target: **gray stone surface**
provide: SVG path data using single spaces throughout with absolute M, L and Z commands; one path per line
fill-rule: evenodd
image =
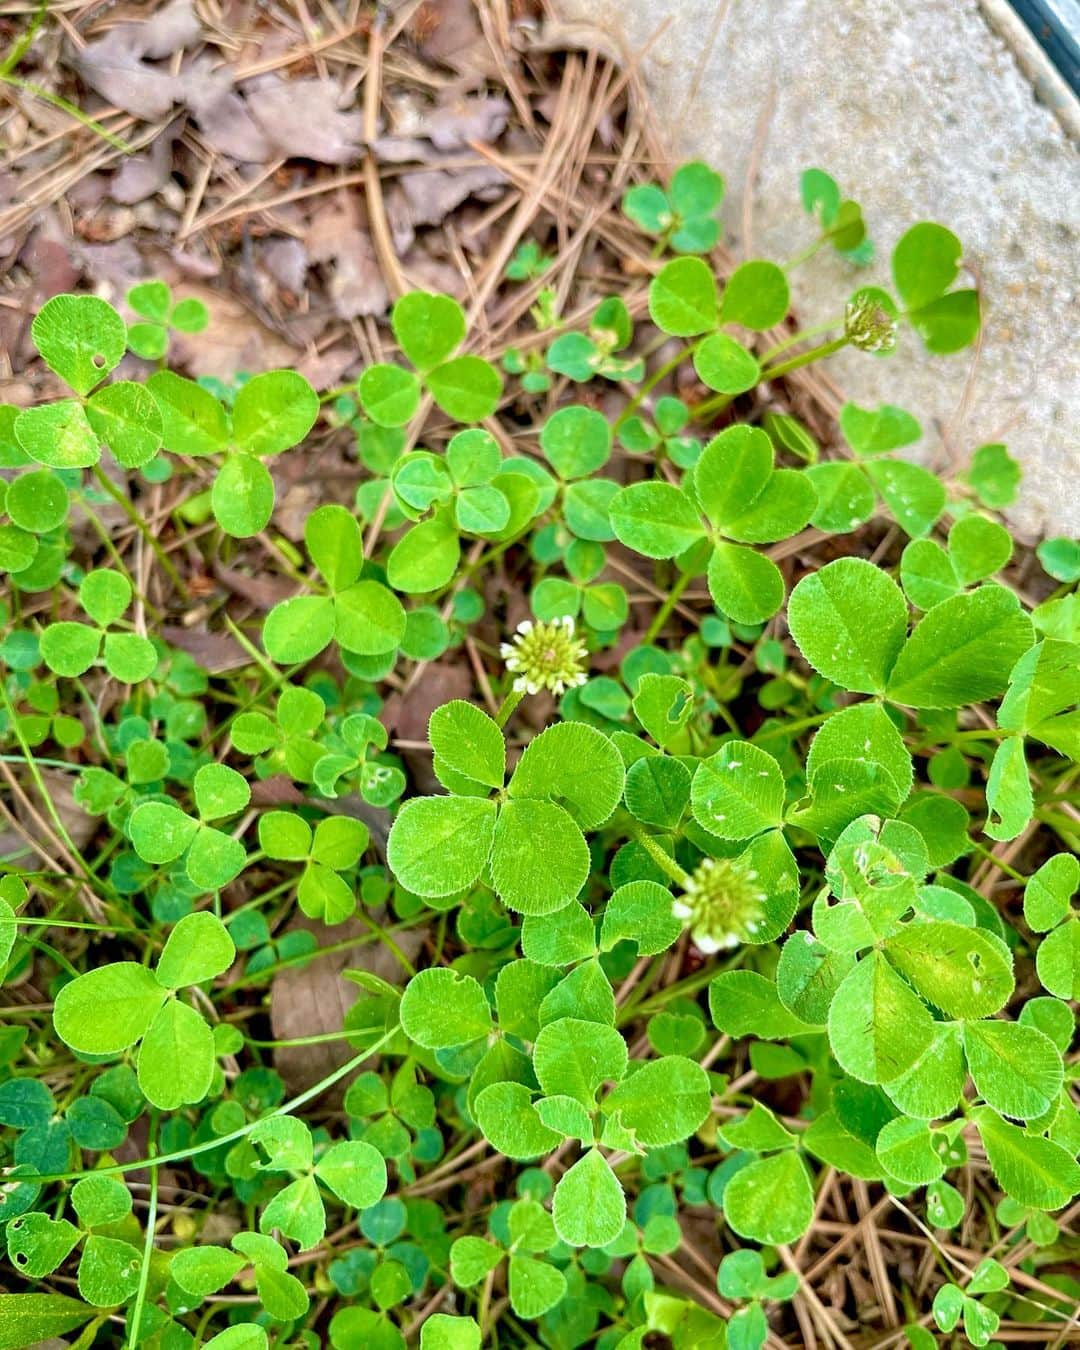
M 1077 231 L 1080 226 L 1080 193 L 1076 149 L 1051 111 L 1038 102 L 1010 47 L 991 29 L 975 0 L 690 0 L 553 0 L 562 19 L 591 22 L 632 52 L 642 49 L 666 19 L 668 26 L 646 55 L 643 67 L 659 128 L 677 158 L 702 157 L 724 173 L 729 188 L 723 216 L 736 252 L 743 252 L 744 196 L 751 190 L 751 254 L 784 260 L 812 237 L 798 200 L 798 174 L 809 165 L 827 169 L 863 207 L 879 254 L 872 267 L 855 272 L 831 254 L 820 253 L 792 277 L 797 312 L 805 325 L 829 319 L 856 278 L 887 281 L 890 249 L 904 229 L 918 219 L 937 219 L 960 235 L 984 293 L 984 340 L 972 388 L 964 399 L 972 353 L 929 359 L 910 333 L 889 361 L 845 351 L 827 367 L 847 396 L 863 404 L 891 400 L 919 415 L 927 432 L 919 456 L 939 466 L 962 463 L 980 443 L 1003 439 L 1026 470 L 1021 501 L 1011 514 L 1020 531 L 1080 534 L 1080 390 L 1076 351 Z M 757 154 L 756 182 L 746 185 Z

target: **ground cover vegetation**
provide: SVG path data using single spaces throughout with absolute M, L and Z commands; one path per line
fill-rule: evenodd
M 830 1344 L 854 1345 L 811 1288 L 798 1256 L 840 1185 L 895 1208 L 927 1243 L 934 1277 L 904 1292 L 899 1344 L 989 1343 L 1019 1320 L 1060 1337 L 1076 1312 L 1068 1208 L 1080 1187 L 1072 1041 L 1080 962 L 1077 784 L 1080 779 L 1080 547 L 1066 538 L 1043 541 L 1035 581 L 1014 582 L 1021 550 L 998 515 L 1015 497 L 1019 469 L 1002 444 L 981 445 L 948 481 L 901 456 L 925 434 L 915 409 L 842 405 L 832 449 L 767 393 L 844 347 L 884 362 L 901 342 L 946 359 L 977 341 L 981 309 L 951 230 L 919 221 L 877 260 L 859 208 L 819 169 L 801 179 L 808 246 L 786 265 L 755 259 L 717 274 L 723 178 L 693 162 L 624 193 L 620 208 L 652 254 L 644 312 L 613 289 L 572 324 L 561 319 L 543 240 L 516 249 L 505 284 L 535 284 L 535 340 L 492 360 L 474 351 L 465 308 L 447 295 L 411 290 L 393 304 L 389 355 L 322 395 L 291 368 L 225 382 L 170 369 L 174 334 L 197 340 L 208 313 L 155 280 L 130 289 L 122 312 L 94 294 L 58 294 L 37 309 L 30 332 L 56 396 L 0 409 L 0 559 L 6 582 L 0 664 L 0 756 L 14 831 L 0 881 L 0 959 L 6 995 L 0 1039 L 0 1225 L 6 1246 L 0 1346 L 13 1350 L 59 1335 L 79 1346 L 388 1348 L 776 1346 L 808 1317 Z M 169 619 L 198 604 L 170 533 L 190 532 L 237 567 L 257 540 L 289 585 L 260 618 L 221 623 L 240 656 L 222 672 L 169 639 Z M 350 497 L 332 490 L 305 514 L 302 549 L 275 531 L 275 466 L 325 430 L 356 446 Z M 333 1030 L 280 1038 L 267 1015 L 274 979 L 339 949 L 351 995 Z M 831 324 L 806 332 L 791 323 L 790 272 L 828 249 L 852 272 Z M 448 656 L 469 672 L 460 696 L 436 699 L 423 743 L 393 741 L 379 714 Z M 330 1047 L 330 1068 L 290 1091 L 274 1054 Z M 119 509 L 136 550 L 122 555 L 100 516 Z M 976 1223 L 981 1259 L 971 1265 L 950 1250 Z M 153 492 L 174 489 L 169 522 L 148 517 Z M 76 842 L 57 785 L 92 828 Z M 489 583 L 510 575 L 518 610 Z

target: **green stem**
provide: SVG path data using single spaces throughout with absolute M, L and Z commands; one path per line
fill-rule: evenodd
M 633 414 L 656 385 L 673 372 L 689 357 L 691 357 L 704 339 L 700 338 L 694 342 L 687 344 L 673 357 L 656 370 L 642 385 L 620 414 L 613 425 L 612 432 L 615 436 L 620 429 Z
M 133 1350 L 140 1342 L 139 1330 L 146 1297 L 154 1245 L 158 1198 L 158 1167 L 153 1164 L 150 1168 L 150 1188 L 143 1256 L 137 1293 L 132 1312 L 127 1350 Z M 156 1152 L 157 1112 L 152 1110 L 149 1128 L 147 1149 L 149 1158 L 153 1158 Z
M 511 689 L 504 697 L 497 712 L 495 720 L 499 728 L 503 730 L 511 716 L 524 697 L 524 691 Z
M 759 361 L 763 365 L 797 344 L 822 335 L 843 325 L 842 317 L 797 332 L 774 346 L 761 355 Z
M 36 1185 L 65 1181 L 74 1181 L 88 1175 L 100 1176 L 119 1175 L 151 1166 L 155 1167 L 186 1160 L 197 1155 L 246 1138 L 262 1120 L 289 1115 L 316 1098 L 380 1051 L 397 1033 L 399 1026 L 395 1026 L 371 1046 L 352 1058 L 304 1092 L 266 1114 L 223 1136 L 219 1136 L 190 1147 L 151 1157 L 70 1173 L 40 1175 L 33 1178 Z
M 0 82 L 30 94 L 63 111 L 83 126 L 102 138 L 112 147 L 126 154 L 132 153 L 133 147 L 84 113 L 69 101 L 40 86 L 0 70 Z
M 94 465 L 93 472 L 95 479 L 105 492 L 119 505 L 155 556 L 177 591 L 186 603 L 191 603 L 191 596 L 170 558 L 153 535 L 127 495 L 120 490 L 108 477 L 98 465 Z
M 760 383 L 775 379 L 794 370 L 811 364 L 841 349 L 849 343 L 845 335 L 822 344 L 763 371 Z
M 656 840 L 641 827 L 635 824 L 632 831 L 635 839 L 643 847 L 650 857 L 671 880 L 681 887 L 685 887 L 689 879 L 688 875 L 675 861 L 670 855 L 666 853 Z
M 824 244 L 827 240 L 827 234 L 823 233 L 817 239 L 793 256 L 783 267 L 784 272 L 790 271 L 813 256 Z
M 695 574 L 692 570 L 682 570 L 680 574 L 654 617 L 642 639 L 642 645 L 646 646 L 652 643 L 665 624 Z

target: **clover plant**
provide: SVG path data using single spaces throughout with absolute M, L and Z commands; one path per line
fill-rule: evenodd
M 953 361 L 979 334 L 980 305 L 955 234 L 932 221 L 911 225 L 875 276 L 862 210 L 820 169 L 803 175 L 800 200 L 817 233 L 794 259 L 717 267 L 724 180 L 699 162 L 626 190 L 618 230 L 643 232 L 650 275 L 616 295 L 588 288 L 566 305 L 558 254 L 541 237 L 517 242 L 505 278 L 531 290 L 533 330 L 487 341 L 454 298 L 415 290 L 395 301 L 383 359 L 323 398 L 294 370 L 196 382 L 169 367 L 170 332 L 197 343 L 208 312 L 150 279 L 127 293 L 129 321 L 99 296 L 59 295 L 40 306 L 29 332 L 59 396 L 0 412 L 0 761 L 4 782 L 0 895 L 0 1234 L 0 1347 L 50 1341 L 160 1349 L 476 1350 L 483 1344 L 631 1350 L 793 1344 L 815 1320 L 843 1339 L 813 1280 L 852 1213 L 925 1247 L 927 1260 L 886 1271 L 902 1313 L 882 1335 L 925 1348 L 938 1332 L 982 1346 L 1036 1309 L 1048 1345 L 1068 1337 L 1075 1304 L 1065 1211 L 1080 1190 L 1072 1002 L 1079 996 L 1080 550 L 1064 536 L 1026 550 L 997 515 L 1016 499 L 1020 466 L 994 442 L 945 480 L 906 458 L 925 430 L 901 404 L 841 404 L 835 427 L 793 411 L 785 377 L 847 346 L 883 362 L 902 341 Z M 828 245 L 846 282 L 828 325 L 801 332 L 791 318 L 790 273 Z M 302 522 L 278 509 L 273 460 L 304 455 L 314 496 Z M 352 458 L 345 476 L 320 471 L 330 439 Z

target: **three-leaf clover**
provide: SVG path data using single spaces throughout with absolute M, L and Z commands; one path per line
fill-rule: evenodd
M 53 673 L 68 677 L 77 677 L 83 674 L 101 657 L 108 673 L 124 683 L 135 684 L 147 679 L 158 664 L 157 651 L 150 640 L 135 633 L 108 631 L 122 616 L 132 600 L 132 585 L 122 573 L 101 569 L 87 573 L 80 584 L 78 593 L 80 604 L 93 623 L 62 621 L 48 625 L 41 634 L 40 643 L 42 659 Z
M 508 906 L 524 914 L 546 915 L 567 906 L 578 895 L 589 874 L 589 855 L 583 831 L 596 828 L 610 817 L 621 796 L 624 778 L 622 761 L 608 737 L 582 723 L 553 725 L 530 742 L 504 790 L 505 744 L 499 726 L 476 706 L 456 700 L 437 708 L 428 724 L 436 773 L 451 795 L 412 798 L 401 807 L 392 827 L 387 845 L 389 865 L 401 884 L 419 896 L 435 898 L 458 894 L 484 878 Z
M 281 370 L 257 374 L 239 388 L 230 412 L 207 388 L 168 371 L 158 371 L 145 384 L 161 412 L 164 447 L 175 454 L 196 457 L 218 454 L 224 456 L 215 476 L 210 499 L 214 517 L 227 534 L 241 538 L 255 535 L 269 523 L 275 502 L 274 483 L 262 457 L 275 455 L 304 441 L 319 413 L 319 398 L 309 383 L 297 371 Z
M 697 254 L 709 252 L 719 242 L 720 224 L 716 217 L 724 198 L 724 181 L 720 175 L 701 162 L 694 161 L 681 165 L 673 174 L 666 192 L 657 184 L 634 185 L 624 194 L 622 205 L 623 213 L 648 234 L 658 239 L 660 247 L 670 246 L 677 253 Z
M 170 1276 L 184 1293 L 199 1303 L 227 1286 L 246 1268 L 251 1268 L 257 1296 L 266 1313 L 276 1321 L 289 1322 L 305 1315 L 309 1306 L 309 1299 L 302 1281 L 288 1271 L 288 1254 L 272 1237 L 258 1233 L 241 1231 L 231 1238 L 232 1251 L 215 1245 L 202 1245 L 185 1248 L 176 1253 L 170 1267 Z M 261 1328 L 244 1328 L 253 1332 Z
M 31 336 L 45 363 L 77 396 L 23 410 L 15 419 L 14 433 L 20 447 L 36 463 L 59 469 L 82 469 L 98 464 L 103 443 L 123 468 L 136 468 L 152 460 L 163 442 L 163 420 L 155 400 L 147 388 L 133 381 L 118 381 L 96 389 L 122 359 L 127 347 L 127 329 L 121 316 L 106 301 L 87 295 L 57 295 L 45 303 L 32 321 Z
M 278 1115 L 261 1120 L 248 1136 L 260 1156 L 259 1170 L 293 1175 L 293 1179 L 269 1201 L 260 1214 L 260 1231 L 265 1234 L 277 1230 L 306 1249 L 316 1246 L 325 1234 L 326 1222 L 325 1208 L 319 1188 L 320 1182 L 348 1206 L 362 1210 L 375 1204 L 385 1193 L 387 1182 L 386 1163 L 376 1148 L 362 1141 L 335 1142 L 315 1159 L 311 1132 L 303 1122 L 292 1116 Z
M 536 1199 L 526 1198 L 514 1203 L 506 1216 L 507 1238 L 505 1245 L 484 1238 L 468 1236 L 456 1239 L 450 1251 L 450 1274 L 458 1288 L 470 1288 L 479 1284 L 506 1260 L 509 1299 L 516 1316 L 535 1321 L 561 1302 L 567 1292 L 567 1281 L 562 1271 L 540 1258 L 558 1245 L 559 1239 L 551 1214 Z
M 596 376 L 615 381 L 624 380 L 639 381 L 644 375 L 644 363 L 641 357 L 617 355 L 630 346 L 633 336 L 633 325 L 628 309 L 620 297 L 611 296 L 600 302 L 590 319 L 587 332 L 569 332 L 561 334 L 551 344 L 545 357 L 550 369 L 578 383 L 586 383 Z
M 134 809 L 128 822 L 128 832 L 136 852 L 143 861 L 158 866 L 172 863 L 183 856 L 186 875 L 201 890 L 217 890 L 231 882 L 243 869 L 247 856 L 242 842 L 209 823 L 237 815 L 246 808 L 250 800 L 250 787 L 239 773 L 225 765 L 209 764 L 201 767 L 194 776 L 192 787 L 197 817 L 193 817 L 172 802 L 146 800 Z
M 812 168 L 803 172 L 800 181 L 801 198 L 804 210 L 820 224 L 821 234 L 814 247 L 827 241 L 842 257 L 856 264 L 867 264 L 874 256 L 874 245 L 867 236 L 861 208 L 855 201 L 843 198 L 839 186 L 831 176 L 823 170 Z
M 326 583 L 328 594 L 297 596 L 278 603 L 267 615 L 263 628 L 263 644 L 272 659 L 284 664 L 298 664 L 314 658 L 334 639 L 345 652 L 375 657 L 395 651 L 405 631 L 406 614 L 399 600 L 386 586 L 372 579 L 361 579 L 364 563 L 362 532 L 354 516 L 340 505 L 326 505 L 311 513 L 305 524 L 305 541 L 310 557 Z
M 855 461 L 831 461 L 812 465 L 805 471 L 817 493 L 818 501 L 810 523 L 831 533 L 846 533 L 858 528 L 872 516 L 879 495 L 906 533 L 916 540 L 928 534 L 945 508 L 946 496 L 941 480 L 922 466 L 893 458 L 888 452 L 910 445 L 921 438 L 922 429 L 917 420 L 904 410 L 887 404 L 871 410 L 847 402 L 840 412 L 840 428 Z
M 394 588 L 407 593 L 429 592 L 444 586 L 455 574 L 460 558 L 460 533 L 493 540 L 511 537 L 525 527 L 538 507 L 539 491 L 529 476 L 504 463 L 497 440 L 487 430 L 473 428 L 457 433 L 448 443 L 444 457 L 425 451 L 413 451 L 401 457 L 394 466 L 391 481 L 396 502 L 407 519 L 418 521 L 394 546 L 387 561 L 387 576 Z
M 129 306 L 140 319 L 128 326 L 127 339 L 129 349 L 142 359 L 156 361 L 164 357 L 168 349 L 169 329 L 187 333 L 203 332 L 209 321 L 209 314 L 205 305 L 197 299 L 187 298 L 174 302 L 170 289 L 166 283 L 158 280 L 139 283 L 129 289 L 125 298 Z
M 710 592 L 718 609 L 739 623 L 761 622 L 775 614 L 784 600 L 784 582 L 777 565 L 748 545 L 777 541 L 800 531 L 810 519 L 818 499 L 804 470 L 775 469 L 772 443 L 762 430 L 740 425 L 728 428 L 707 445 L 698 463 L 681 488 L 658 479 L 621 489 L 610 503 L 611 525 L 620 541 L 637 552 L 653 558 L 669 558 L 685 554 L 705 540 L 712 544 L 700 565 L 706 568 Z
M 391 313 L 391 326 L 402 352 L 415 368 L 415 373 L 387 362 L 366 367 L 357 384 L 358 399 L 368 417 L 379 426 L 398 427 L 410 421 L 419 407 L 422 391 L 425 387 L 441 410 L 456 421 L 466 423 L 481 421 L 495 412 L 502 393 L 502 377 L 491 363 L 475 355 L 455 355 L 466 337 L 466 316 L 460 305 L 448 296 L 416 291 L 406 294 L 396 302 Z
M 297 899 L 303 914 L 330 924 L 341 923 L 355 911 L 356 893 L 341 874 L 354 868 L 369 843 L 369 832 L 362 822 L 346 816 L 330 816 L 319 821 L 314 830 L 302 817 L 291 812 L 276 810 L 261 815 L 259 822 L 259 840 L 264 853 L 272 859 L 306 864 L 297 885 Z
M 153 971 L 128 960 L 95 968 L 66 984 L 56 997 L 53 1016 L 56 1032 L 67 1045 L 83 1055 L 118 1055 L 139 1042 L 137 1069 L 139 1086 L 148 1101 L 165 1111 L 202 1101 L 210 1088 L 216 1063 L 213 1031 L 198 1011 L 177 998 L 181 989 L 208 981 L 225 971 L 235 958 L 235 945 L 221 921 L 208 912 L 198 912 L 181 919 L 171 931 Z

